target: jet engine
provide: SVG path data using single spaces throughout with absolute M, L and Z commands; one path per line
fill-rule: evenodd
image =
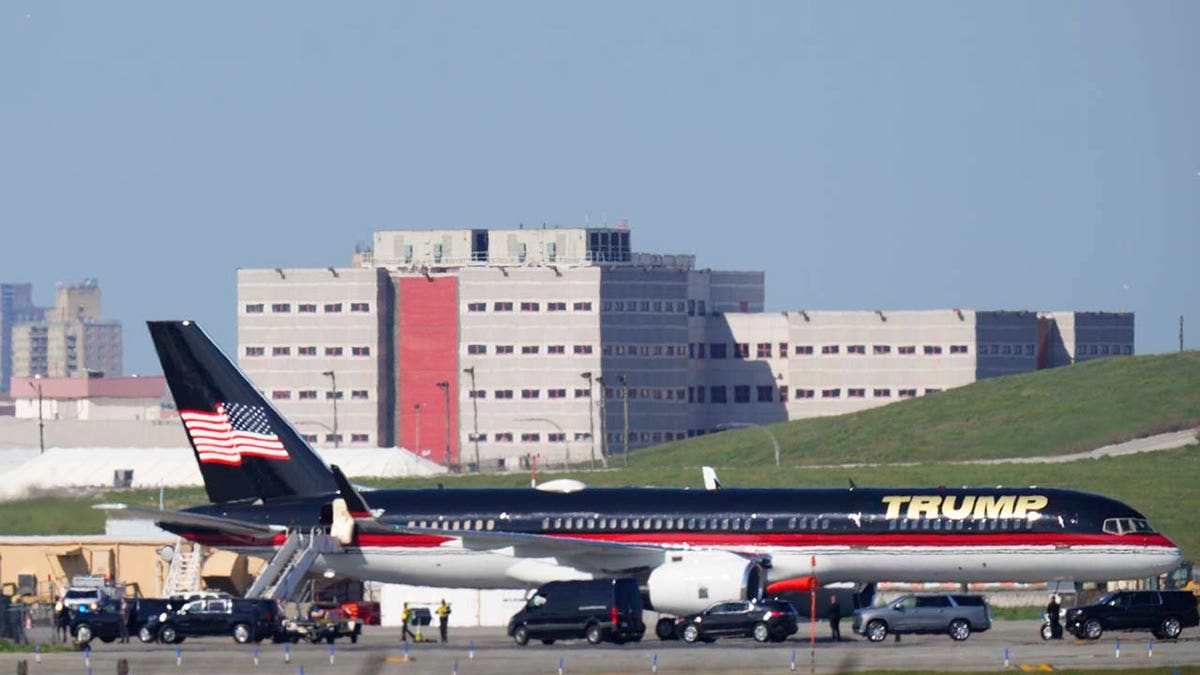
M 655 611 L 679 615 L 684 615 L 701 611 L 716 602 L 761 598 L 767 575 L 760 563 L 727 551 L 678 551 L 668 553 L 666 561 L 654 569 L 649 576 L 647 586 L 650 604 Z

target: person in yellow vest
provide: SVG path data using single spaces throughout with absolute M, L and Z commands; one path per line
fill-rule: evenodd
M 443 598 L 439 606 L 436 611 L 439 619 L 440 641 L 443 643 L 447 642 L 448 622 L 448 618 L 451 612 L 450 606 Z
M 415 637 L 409 629 L 409 624 L 412 614 L 407 602 L 403 603 L 402 616 L 402 641 L 407 642 L 409 637 Z

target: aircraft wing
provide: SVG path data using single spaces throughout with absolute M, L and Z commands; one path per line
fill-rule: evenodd
M 122 504 L 110 504 L 96 506 L 119 517 L 140 518 L 152 520 L 158 525 L 168 530 L 183 529 L 189 530 L 202 529 L 242 537 L 271 537 L 284 529 L 279 527 L 226 518 L 181 511 L 166 511 Z
M 530 558 L 554 558 L 573 567 L 609 572 L 656 567 L 664 562 L 669 549 L 647 544 L 628 544 L 566 536 L 554 536 L 526 533 L 463 530 L 451 531 L 435 528 L 396 526 L 390 529 L 395 532 L 446 537 L 459 540 L 465 549 L 478 550 L 498 550 L 511 548 L 513 557 Z

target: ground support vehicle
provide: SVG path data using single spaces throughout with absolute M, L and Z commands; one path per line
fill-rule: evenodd
M 303 640 L 316 644 L 323 641 L 332 644 L 337 638 L 348 637 L 352 643 L 356 643 L 362 632 L 363 621 L 351 616 L 342 608 L 336 605 L 323 606 L 318 604 L 311 608 L 307 619 L 285 619 L 282 628 L 281 641 L 290 641 L 294 643 Z
M 866 636 L 870 641 L 877 642 L 884 640 L 888 634 L 923 633 L 946 633 L 955 641 L 966 640 L 972 632 L 987 631 L 991 626 L 991 614 L 985 599 L 981 596 L 941 593 L 905 595 L 886 605 L 856 610 L 853 614 L 852 625 L 853 632 Z

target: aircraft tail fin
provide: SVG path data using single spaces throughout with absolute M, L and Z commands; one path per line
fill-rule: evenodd
M 330 469 L 286 420 L 271 405 L 236 366 L 194 321 L 152 321 L 147 323 L 166 379 L 200 468 L 210 501 L 217 503 L 236 501 L 270 500 L 288 497 L 321 495 L 338 492 L 338 486 Z

